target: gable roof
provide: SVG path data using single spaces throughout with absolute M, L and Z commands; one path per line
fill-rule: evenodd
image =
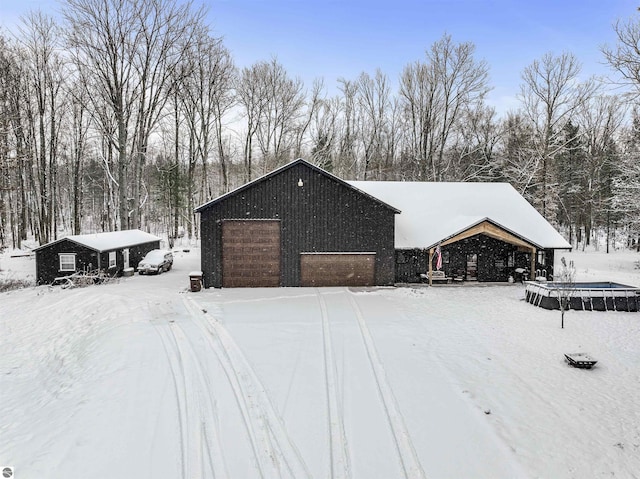
M 35 249 L 36 251 L 64 240 L 68 240 L 87 247 L 99 252 L 114 250 L 124 248 L 156 241 L 160 241 L 159 237 L 150 234 L 136 229 L 128 230 L 90 234 L 78 235 L 71 235 L 46 244 Z
M 400 214 L 399 210 L 375 196 L 368 193 L 367 191 L 359 189 L 350 182 L 345 181 L 321 168 L 310 163 L 300 158 L 272 171 L 233 190 L 203 204 L 196 208 L 194 212 L 198 213 L 210 207 L 244 191 L 259 183 L 266 181 L 288 169 L 298 165 L 303 165 L 320 174 L 350 189 L 395 212 Z
M 492 223 L 538 248 L 561 249 L 571 249 L 571 246 L 533 206 L 508 183 L 415 182 L 353 181 L 350 184 L 401 209 L 402 213 L 395 218 L 395 247 L 401 249 L 428 249 L 456 235 L 485 221 Z

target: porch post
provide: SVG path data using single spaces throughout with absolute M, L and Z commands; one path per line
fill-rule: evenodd
M 429 251 L 429 255 L 428 270 L 429 280 L 428 282 L 429 286 L 432 286 L 432 261 L 434 252 L 434 248 L 431 248 Z
M 532 250 L 531 266 L 530 275 L 530 280 L 535 280 L 535 275 L 536 257 L 537 251 L 535 247 Z

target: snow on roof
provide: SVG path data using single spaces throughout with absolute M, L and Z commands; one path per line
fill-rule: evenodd
M 129 230 L 79 235 L 73 235 L 60 239 L 67 239 L 83 245 L 100 252 L 118 249 L 151 242 L 156 241 L 160 241 L 160 238 L 137 229 Z
M 571 245 L 539 214 L 535 208 L 508 183 L 430 182 L 352 181 L 348 181 L 351 185 L 401 210 L 395 221 L 395 246 L 400 249 L 421 248 L 429 248 L 485 220 L 490 220 L 505 229 L 540 248 L 570 249 Z

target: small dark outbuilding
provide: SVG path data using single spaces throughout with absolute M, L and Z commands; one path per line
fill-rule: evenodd
M 122 274 L 123 269 L 136 266 L 146 253 L 160 247 L 160 238 L 139 230 L 127 230 L 112 232 L 69 236 L 52 242 L 35 249 L 36 257 L 36 276 L 38 284 L 47 284 L 53 282 L 56 278 L 73 274 L 77 272 L 99 270 L 115 276 Z
M 303 160 L 299 159 L 197 208 L 201 221 L 201 257 L 204 287 L 351 286 L 392 285 L 395 280 L 395 260 L 394 239 L 395 215 L 400 211 L 329 173 Z

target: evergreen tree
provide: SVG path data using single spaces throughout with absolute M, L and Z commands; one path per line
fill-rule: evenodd
M 611 209 L 616 211 L 619 216 L 624 219 L 630 240 L 630 246 L 635 245 L 636 249 L 640 252 L 640 112 L 635 108 L 632 113 L 632 122 L 624 137 L 623 148 L 618 166 L 619 170 L 619 175 L 613 179 L 611 187 L 613 191 Z
M 580 242 L 580 231 L 585 222 L 584 209 L 584 192 L 586 180 L 583 170 L 585 162 L 585 152 L 584 145 L 579 135 L 579 126 L 575 125 L 570 121 L 563 127 L 563 133 L 566 149 L 557 157 L 557 179 L 559 187 L 559 204 L 558 221 L 560 226 L 568 229 L 569 243 Z

